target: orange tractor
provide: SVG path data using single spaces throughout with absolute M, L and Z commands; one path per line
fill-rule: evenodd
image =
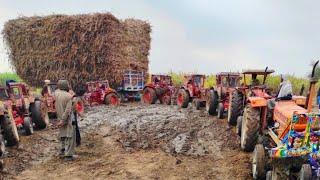
M 205 105 L 210 90 L 204 88 L 204 84 L 206 76 L 204 75 L 198 74 L 194 74 L 185 77 L 186 80 L 183 86 L 178 90 L 177 99 L 177 105 L 182 108 L 187 108 L 189 104 L 189 102 L 193 102 L 193 103 L 197 110 L 198 110 L 203 106 Z M 212 111 L 212 107 L 208 108 L 211 109 L 208 111 Z
M 174 91 L 174 88 L 172 84 L 171 76 L 165 75 L 152 75 L 151 78 L 151 83 L 146 84 L 143 90 L 143 95 L 142 99 L 144 103 L 150 104 L 154 104 L 159 100 L 161 104 L 171 105 L 171 98 Z
M 101 81 L 87 82 L 86 85 L 86 92 L 84 96 L 86 101 L 91 105 L 99 104 L 103 104 L 116 106 L 120 104 L 120 99 L 116 91 L 110 87 L 108 82 L 106 79 L 105 81 Z
M 237 87 L 240 85 L 240 79 L 241 81 L 240 73 L 225 72 L 221 72 L 216 75 L 216 86 L 214 89 L 213 88 L 209 94 L 210 96 L 206 102 L 206 109 L 210 115 L 215 115 L 217 114 L 218 119 L 223 119 L 225 111 L 227 111 L 229 106 L 230 95 L 235 89 Z
M 253 177 L 255 179 L 301 179 L 305 180 L 314 179 L 320 179 L 320 115 L 317 107 L 315 113 L 312 113 L 314 100 L 316 95 L 316 86 L 317 80 L 314 76 L 316 67 L 319 61 L 314 64 L 311 76 L 309 90 L 306 103 L 304 108 L 300 106 L 296 103 L 296 99 L 284 99 L 278 98 L 274 101 L 275 105 L 272 111 L 273 114 L 272 123 L 267 126 L 260 126 L 261 123 L 259 117 L 258 110 L 251 107 L 251 111 L 256 113 L 244 113 L 242 124 L 241 136 L 245 136 L 246 140 L 251 142 L 249 150 L 253 145 L 254 149 L 252 165 Z M 255 147 L 253 141 L 254 143 L 259 135 L 261 140 Z M 248 130 L 249 127 L 254 130 Z M 246 125 L 250 123 L 250 126 Z M 243 134 L 244 131 L 246 135 Z

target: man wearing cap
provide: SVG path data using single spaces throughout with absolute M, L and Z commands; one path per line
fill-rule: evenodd
M 69 84 L 67 80 L 59 80 L 57 84 L 58 89 L 56 90 L 54 95 L 55 97 L 55 105 L 57 113 L 59 131 L 59 136 L 61 143 L 60 155 L 64 157 L 67 160 L 73 160 L 75 156 L 74 157 L 75 139 L 75 134 L 73 129 L 71 117 L 72 109 L 72 97 L 73 97 L 69 92 L 70 88 Z

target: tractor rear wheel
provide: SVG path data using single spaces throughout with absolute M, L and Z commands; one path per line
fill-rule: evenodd
M 1 125 L 3 129 L 3 135 L 4 139 L 6 142 L 7 146 L 13 146 L 18 144 L 19 140 L 19 136 L 17 128 L 15 123 L 12 117 L 13 116 L 3 116 L 3 118 L 1 120 Z
M 236 134 L 239 136 L 241 136 L 241 130 L 242 124 L 243 116 L 238 116 L 237 121 L 236 130 Z
M 143 91 L 143 102 L 147 104 L 155 104 L 157 100 L 156 92 L 155 89 L 148 87 L 146 87 Z
M 25 117 L 24 120 L 23 127 L 25 131 L 25 134 L 28 135 L 32 135 L 33 133 L 33 124 L 30 118 L 31 117 Z
M 218 112 L 217 116 L 219 119 L 223 119 L 224 117 L 224 107 L 223 103 L 219 103 L 218 108 Z
M 190 100 L 190 97 L 188 93 L 185 89 L 181 89 L 178 91 L 177 100 L 177 105 L 182 108 L 187 108 Z
M 231 96 L 231 102 L 229 103 L 228 114 L 228 123 L 231 125 L 236 125 L 238 116 L 241 115 L 243 108 L 243 95 L 240 91 L 234 90 Z
M 245 151 L 251 152 L 254 148 L 257 142 L 259 133 L 260 125 L 260 111 L 258 108 L 254 108 L 249 106 L 246 106 L 244 112 L 242 121 L 241 132 L 241 148 Z
M 104 103 L 107 105 L 118 106 L 120 103 L 120 99 L 117 94 L 112 92 L 112 93 L 107 94 L 104 99 Z
M 218 95 L 217 91 L 211 91 L 208 98 L 207 97 L 206 104 L 206 108 L 207 112 L 211 115 L 216 115 L 217 111 L 218 101 Z
M 4 155 L 5 151 L 5 143 L 3 138 L 1 134 L 0 135 L 0 157 L 2 157 Z
M 264 179 L 266 174 L 265 169 L 265 163 L 266 165 L 265 158 L 265 152 L 264 148 L 262 144 L 257 144 L 255 147 L 253 154 L 252 167 L 253 178 L 256 179 Z
M 49 119 L 48 112 L 47 113 L 46 108 L 42 107 L 44 104 L 39 100 L 35 100 L 35 102 L 30 105 L 31 114 L 31 118 L 32 120 L 35 124 L 36 128 L 41 129 L 42 129 L 46 128 L 49 123 Z
M 299 180 L 310 180 L 312 177 L 312 172 L 311 168 L 309 164 L 303 164 L 300 171 L 299 176 Z

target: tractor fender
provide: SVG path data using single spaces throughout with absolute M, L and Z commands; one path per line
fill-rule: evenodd
M 251 107 L 263 107 L 267 106 L 267 100 L 265 98 L 259 97 L 248 97 L 248 102 L 249 102 Z

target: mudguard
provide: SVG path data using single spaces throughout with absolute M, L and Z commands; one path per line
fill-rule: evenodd
M 263 107 L 267 106 L 267 100 L 265 98 L 259 97 L 248 97 L 248 101 L 249 101 L 251 107 Z

